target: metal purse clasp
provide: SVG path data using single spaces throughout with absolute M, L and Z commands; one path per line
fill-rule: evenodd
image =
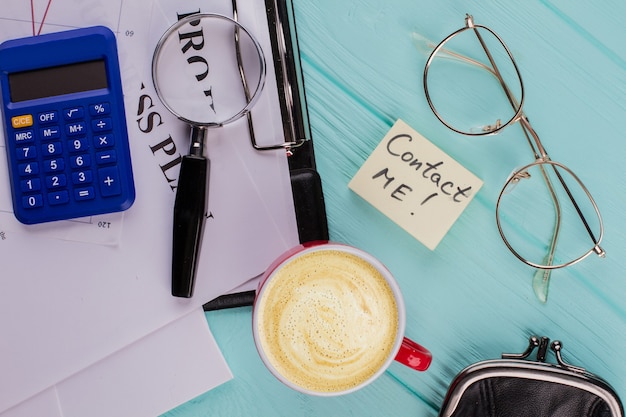
M 529 337 L 529 345 L 523 353 L 517 354 L 504 353 L 501 355 L 502 359 L 510 359 L 523 360 L 528 358 L 537 347 L 537 353 L 536 360 L 539 362 L 545 362 L 549 347 L 555 354 L 556 360 L 559 366 L 565 369 L 576 372 L 585 373 L 586 371 L 584 368 L 569 364 L 564 361 L 562 357 L 562 353 L 563 345 L 561 341 L 557 340 L 553 341 L 550 345 L 550 338 L 543 336 L 540 338 L 533 335 Z

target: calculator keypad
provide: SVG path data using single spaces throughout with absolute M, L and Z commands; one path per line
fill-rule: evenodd
M 14 215 L 23 224 L 33 224 L 86 217 L 128 210 L 135 201 L 135 191 L 116 37 L 115 33 L 101 25 L 0 42 L 0 100 L 5 144 Z M 0 171 L 0 179 L 8 174 Z
M 126 189 L 133 187 L 132 180 L 122 175 L 125 171 L 125 166 L 120 171 L 116 146 L 115 123 L 111 113 L 111 104 L 107 102 L 96 102 L 88 105 L 74 105 L 57 109 L 51 108 L 32 114 L 22 114 L 12 117 L 9 132 L 9 140 L 13 141 L 19 176 L 18 182 L 21 195 L 15 200 L 20 202 L 25 211 L 49 207 L 51 209 L 77 204 L 79 209 L 72 208 L 73 216 L 90 214 L 89 208 L 81 213 L 80 206 L 99 200 L 111 199 L 124 193 Z

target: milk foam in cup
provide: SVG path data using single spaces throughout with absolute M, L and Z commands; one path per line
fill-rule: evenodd
M 404 302 L 396 281 L 384 265 L 372 256 L 354 247 L 330 242 L 316 242 L 296 247 L 284 254 L 270 266 L 261 280 L 253 308 L 253 331 L 255 343 L 261 359 L 272 374 L 289 387 L 313 395 L 338 395 L 355 391 L 370 383 L 386 370 L 390 363 L 395 359 L 412 368 L 419 370 L 427 370 L 432 358 L 430 352 L 416 343 L 404 337 L 405 319 Z

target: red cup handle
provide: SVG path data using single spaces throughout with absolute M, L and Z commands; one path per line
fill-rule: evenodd
M 395 360 L 410 368 L 420 371 L 425 371 L 430 365 L 432 361 L 432 355 L 430 351 L 422 346 L 405 337 L 404 338 L 399 351 L 395 358 Z

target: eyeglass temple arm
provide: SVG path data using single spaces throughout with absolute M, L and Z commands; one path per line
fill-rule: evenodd
M 591 238 L 595 245 L 593 249 L 596 254 L 600 257 L 604 258 L 606 255 L 605 251 L 597 244 L 597 240 L 582 211 L 576 201 L 565 181 L 558 170 L 554 166 L 553 168 L 554 172 L 562 185 L 567 194 L 569 199 L 574 207 L 579 217 L 584 225 L 587 232 L 590 238 Z
M 477 29 L 474 25 L 472 16 L 468 14 L 466 16 L 466 26 L 472 30 L 476 36 L 488 59 L 491 66 L 492 72 L 496 77 L 505 92 L 510 103 L 515 110 L 516 108 L 517 100 L 515 99 L 503 78 L 499 69 L 496 63 L 483 38 Z
M 518 102 L 507 85 L 492 55 L 480 33 L 475 26 L 471 15 L 467 14 L 466 17 L 466 26 L 472 29 L 488 59 L 491 66 L 492 71 L 491 71 L 498 80 L 506 95 L 513 109 L 513 110 L 520 109 L 520 120 L 527 140 L 536 158 L 549 159 L 547 152 L 543 146 L 535 130 L 533 129 L 524 113 L 522 112 Z M 508 48 L 503 44 L 503 45 L 509 54 Z M 512 58 L 511 59 L 515 67 L 516 65 Z M 529 135 L 532 136 L 532 142 Z M 520 84 L 521 82 L 521 75 L 520 77 Z
M 514 110 L 516 101 L 502 77 L 497 65 L 482 37 L 474 25 L 472 16 L 468 14 L 466 17 L 466 24 L 468 28 L 471 28 L 477 37 L 492 67 L 493 71 L 504 90 Z M 549 160 L 547 153 L 538 136 L 525 115 L 521 112 L 520 121 L 526 136 L 530 133 L 536 145 L 536 148 L 531 145 L 536 156 L 545 160 Z M 557 177 L 567 194 L 590 237 L 595 244 L 596 238 L 579 206 L 566 183 L 558 170 L 553 165 L 553 169 Z M 558 200 L 548 176 L 542 169 L 543 175 L 552 197 L 555 203 L 555 209 L 557 212 L 557 225 L 555 228 L 555 234 L 552 240 L 554 245 L 557 238 L 560 220 L 560 210 Z M 603 256 L 604 252 L 600 247 L 596 245 L 595 250 L 598 255 Z M 548 256 L 552 258 L 553 247 L 551 243 L 550 252 Z
M 449 49 L 442 48 L 438 51 L 444 56 L 447 56 L 451 59 L 455 59 L 462 62 L 479 67 L 491 73 L 495 76 L 492 69 L 478 61 Z M 412 38 L 416 46 L 421 53 L 427 56 L 434 50 L 437 44 L 433 42 L 418 32 L 412 32 Z
M 581 209 L 567 184 L 556 166 L 551 166 L 559 182 L 565 191 L 577 214 L 584 226 L 590 238 L 594 244 L 594 252 L 600 257 L 605 258 L 606 252 L 597 243 L 598 241 Z M 520 121 L 521 127 L 535 154 L 536 159 L 547 160 L 551 160 L 542 145 L 536 132 L 524 114 L 522 114 Z M 558 237 L 558 225 L 560 222 L 560 212 L 559 203 L 551 181 L 546 172 L 542 168 L 542 175 L 547 186 L 554 204 L 557 218 L 556 220 L 557 224 L 550 247 L 549 256 L 550 262 L 553 257 L 553 249 L 556 245 L 556 240 Z M 532 136 L 539 149 L 540 155 L 537 152 L 530 141 L 529 135 Z M 549 276 L 543 278 L 548 280 Z M 552 263 L 546 263 L 547 266 Z M 550 269 L 545 271 L 549 273 Z
M 541 174 L 548 190 L 553 203 L 554 211 L 554 225 L 548 251 L 543 262 L 544 265 L 553 265 L 558 240 L 560 232 L 561 222 L 561 212 L 560 203 L 555 191 L 552 183 L 544 167 L 540 165 Z M 547 302 L 550 281 L 552 269 L 538 269 L 533 276 L 532 287 L 538 299 L 543 303 Z M 528 139 L 528 134 L 522 123 L 524 133 Z M 587 224 L 586 218 L 580 217 L 584 224 Z M 567 187 L 562 179 L 561 181 L 567 190 Z M 558 171 L 554 169 L 558 176 Z
M 480 43 L 492 67 L 494 73 L 501 85 L 514 109 L 516 101 L 501 75 L 496 63 L 482 37 L 475 27 L 471 15 L 466 15 L 466 23 L 469 28 L 472 28 Z M 523 111 L 520 115 L 520 121 L 527 139 L 529 139 L 528 134 L 532 135 L 536 148 L 529 142 L 537 159 L 548 160 L 550 159 L 536 132 L 529 122 Z M 595 244 L 596 238 L 579 206 L 566 183 L 558 170 L 553 165 L 553 170 L 568 196 L 590 237 Z M 555 209 L 557 213 L 557 224 L 553 238 L 554 245 L 558 234 L 560 219 L 560 210 L 558 201 L 552 185 L 546 173 L 542 169 L 543 175 L 555 205 Z M 594 249 L 599 256 L 603 256 L 604 252 L 597 244 Z M 552 258 L 553 247 L 551 243 L 550 252 L 548 256 Z

